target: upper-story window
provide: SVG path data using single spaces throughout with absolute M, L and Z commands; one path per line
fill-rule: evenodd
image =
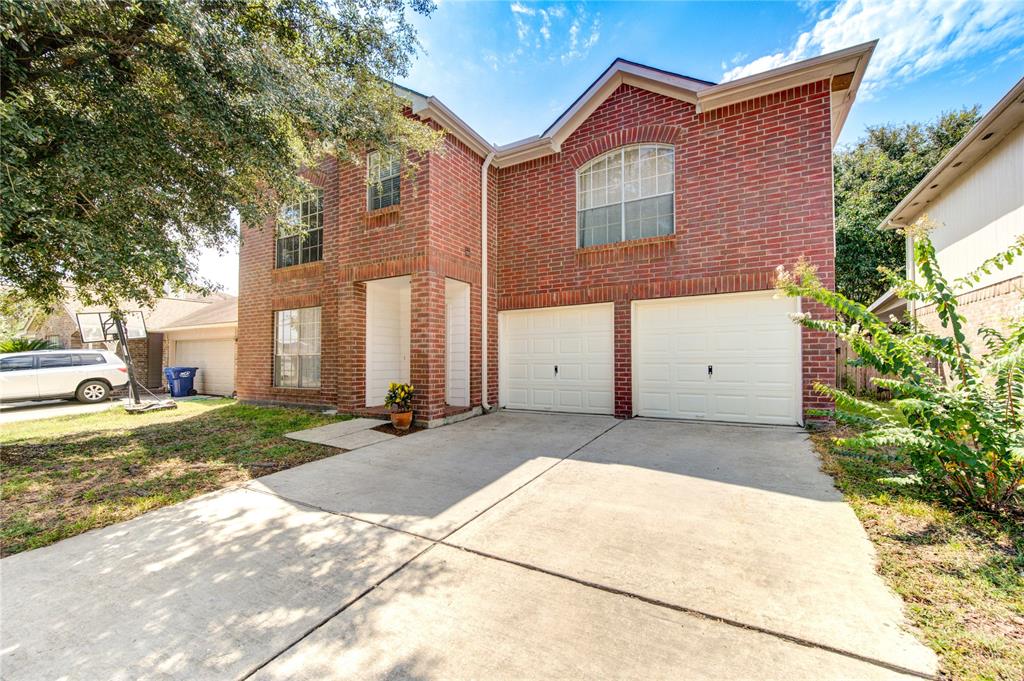
M 400 204 L 400 162 L 398 157 L 376 151 L 368 154 L 368 207 L 370 211 Z
M 577 212 L 578 246 L 583 247 L 656 236 L 672 234 L 674 229 L 674 152 L 672 146 L 649 144 L 622 147 L 607 153 L 589 162 L 577 171 Z
M 276 244 L 276 265 L 279 268 L 322 260 L 323 228 L 323 190 L 317 189 L 300 200 L 282 207 L 279 214 Z M 300 233 L 295 233 L 295 224 L 302 228 Z M 287 231 L 283 228 L 287 225 Z

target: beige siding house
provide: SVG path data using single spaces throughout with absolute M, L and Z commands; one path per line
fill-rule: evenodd
M 880 228 L 913 224 L 924 213 L 938 225 L 931 235 L 944 276 L 951 281 L 974 270 L 986 259 L 1005 249 L 1024 234 L 1024 82 L 1023 78 L 1007 94 L 936 166 L 890 214 Z M 977 328 L 985 326 L 999 327 L 1004 319 L 1024 313 L 1020 308 L 1024 291 L 1024 260 L 1018 259 L 1011 267 L 992 272 L 960 296 L 961 311 L 969 321 L 969 341 L 976 341 Z M 906 310 L 929 328 L 940 328 L 932 308 L 926 307 L 916 309 L 888 292 L 870 306 L 877 313 L 899 315 Z M 909 278 L 916 278 L 912 256 L 912 241 L 907 237 L 907 269 Z
M 163 340 L 163 366 L 192 366 L 200 369 L 196 377 L 195 389 L 199 394 L 232 396 L 235 391 L 235 354 L 237 330 L 237 299 L 232 297 L 175 320 L 161 328 Z

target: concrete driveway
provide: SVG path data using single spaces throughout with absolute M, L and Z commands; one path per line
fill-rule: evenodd
M 98 403 L 87 404 L 69 400 L 55 400 L 9 403 L 0 405 L 0 424 L 100 412 L 125 403 L 127 398 L 115 398 Z
M 904 629 L 900 602 L 873 572 L 873 551 L 858 521 L 829 483 L 800 430 L 504 412 L 347 452 L 1 561 L 3 618 L 0 622 L 0 675 L 5 679 L 88 678 L 431 679 L 607 678 L 618 679 L 853 679 L 928 678 L 935 670 L 935 656 Z

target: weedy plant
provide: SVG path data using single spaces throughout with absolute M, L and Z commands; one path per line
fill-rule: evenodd
M 919 279 L 914 282 L 891 271 L 883 272 L 898 295 L 922 308 L 932 306 L 943 330 L 937 334 L 914 323 L 890 326 L 862 305 L 822 286 L 814 268 L 801 260 L 790 272 L 780 266 L 776 287 L 788 296 L 801 296 L 818 302 L 837 312 L 837 319 L 816 319 L 807 314 L 794 314 L 794 321 L 807 328 L 830 332 L 846 340 L 859 357 L 856 362 L 871 366 L 886 377 L 872 379 L 876 385 L 890 390 L 894 399 L 884 405 L 862 399 L 842 389 L 818 383 L 815 389 L 834 400 L 835 410 L 816 412 L 858 429 L 855 436 L 835 440 L 839 447 L 871 456 L 896 451 L 907 456 L 923 483 L 956 497 L 976 508 L 991 511 L 1024 511 L 1024 314 L 1021 310 L 1000 329 L 982 328 L 978 333 L 986 348 L 970 347 L 965 333 L 966 319 L 958 310 L 957 294 L 977 283 L 986 275 L 1012 264 L 1015 258 L 1024 256 L 1024 237 L 965 276 L 949 283 L 940 270 L 929 234 L 934 224 L 925 216 L 905 231 L 913 237 L 913 254 Z

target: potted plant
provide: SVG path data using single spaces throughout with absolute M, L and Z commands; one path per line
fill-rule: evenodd
M 392 410 L 390 415 L 392 424 L 398 430 L 407 430 L 411 427 L 413 412 L 410 405 L 414 391 L 414 386 L 404 383 L 391 382 L 385 397 L 385 405 Z

